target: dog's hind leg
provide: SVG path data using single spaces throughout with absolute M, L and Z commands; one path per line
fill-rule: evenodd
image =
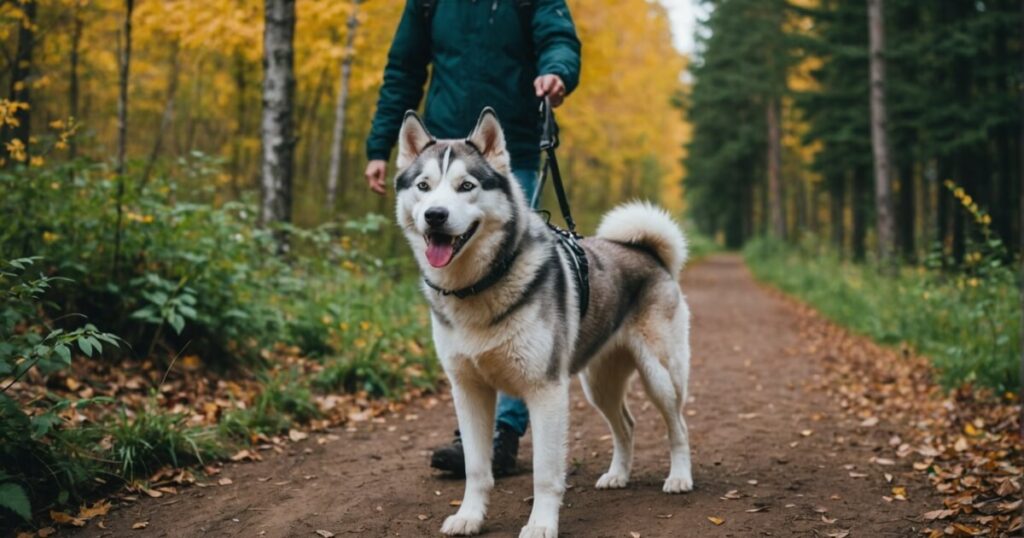
M 689 360 L 688 325 L 688 312 L 682 304 L 671 320 L 662 321 L 644 336 L 635 335 L 632 342 L 637 360 L 637 366 L 647 393 L 661 413 L 667 425 L 671 454 L 671 466 L 670 473 L 663 486 L 663 491 L 667 493 L 679 493 L 692 490 L 693 484 L 688 429 L 682 414 L 682 406 L 685 399 Z
M 457 513 L 447 518 L 441 528 L 442 533 L 450 536 L 473 535 L 480 532 L 485 515 L 490 493 L 494 484 L 491 465 L 495 414 L 496 393 L 494 389 L 479 382 L 467 382 L 453 379 L 452 392 L 464 449 L 466 478 L 465 491 L 462 503 Z
M 629 379 L 635 368 L 633 359 L 625 349 L 617 349 L 601 357 L 595 358 L 587 368 L 581 373 L 580 378 L 584 393 L 590 403 L 602 413 L 612 432 L 614 447 L 614 452 L 608 471 L 599 478 L 595 485 L 596 489 L 609 489 L 626 487 L 630 476 L 633 456 L 633 441 L 634 421 L 625 400 L 626 391 Z

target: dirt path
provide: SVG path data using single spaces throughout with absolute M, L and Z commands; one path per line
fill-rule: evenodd
M 915 517 L 938 502 L 929 498 L 929 488 L 901 465 L 881 467 L 870 460 L 886 456 L 891 429 L 860 427 L 819 391 L 809 388 L 821 365 L 798 342 L 798 320 L 792 308 L 755 284 L 737 256 L 716 256 L 685 271 L 684 286 L 694 314 L 691 401 L 686 408 L 694 452 L 695 492 L 680 496 L 663 495 L 660 487 L 669 467 L 664 424 L 635 381 L 629 404 L 637 418 L 637 447 L 632 481 L 626 490 L 598 491 L 591 486 L 608 465 L 612 445 L 605 424 L 574 387 L 570 455 L 573 465 L 561 518 L 561 535 L 574 537 L 683 536 L 843 536 L 908 536 L 916 534 Z M 448 502 L 461 497 L 462 482 L 439 477 L 427 467 L 429 448 L 446 441 L 454 427 L 454 413 L 447 397 L 411 406 L 404 415 L 389 417 L 386 423 L 360 425 L 357 431 L 335 431 L 332 439 L 319 434 L 259 463 L 228 465 L 220 476 L 232 479 L 231 485 L 187 489 L 175 496 L 148 499 L 112 512 L 105 521 L 106 531 L 92 524 L 81 536 L 315 536 L 320 529 L 342 536 L 437 536 L 442 519 L 455 510 Z M 529 515 L 530 473 L 498 480 L 485 530 L 485 536 L 515 536 Z M 894 485 L 907 486 L 910 501 L 886 501 Z M 531 451 L 528 434 L 520 458 L 527 462 Z M 149 522 L 145 530 L 130 530 L 135 522 Z M 708 517 L 724 519 L 717 527 Z M 888 484 L 884 472 L 894 476 Z

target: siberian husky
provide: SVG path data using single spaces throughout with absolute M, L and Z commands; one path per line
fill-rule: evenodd
M 466 481 L 463 501 L 456 513 L 445 520 L 440 531 L 448 536 L 480 533 L 493 484 L 491 461 L 497 390 L 525 399 L 532 420 L 534 491 L 532 512 L 520 538 L 557 537 L 559 511 L 565 488 L 569 416 L 570 375 L 579 374 L 587 400 L 602 413 L 614 436 L 614 453 L 608 470 L 595 482 L 598 490 L 626 487 L 632 464 L 634 421 L 624 400 L 629 380 L 635 370 L 667 425 L 672 464 L 662 490 L 672 494 L 693 489 L 688 431 L 682 413 L 689 373 L 689 310 L 677 280 L 687 254 L 686 241 L 679 227 L 666 212 L 646 203 L 628 203 L 606 214 L 594 237 L 581 240 L 589 269 L 589 304 L 584 315 L 572 252 L 531 208 L 511 171 L 504 135 L 493 110 L 484 109 L 473 132 L 464 140 L 438 140 L 431 136 L 415 112 L 407 112 L 400 133 L 396 177 L 397 217 L 423 274 L 423 292 L 432 310 L 433 336 L 438 356 L 450 381 L 465 453 Z

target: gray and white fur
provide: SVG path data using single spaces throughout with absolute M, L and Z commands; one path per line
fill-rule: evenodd
M 672 464 L 662 490 L 670 494 L 690 491 L 693 485 L 687 427 L 682 414 L 689 374 L 689 310 L 677 280 L 686 258 L 686 241 L 680 229 L 667 213 L 647 203 L 629 203 L 606 214 L 594 237 L 581 240 L 590 266 L 590 305 L 581 321 L 578 290 L 568 253 L 543 220 L 530 209 L 521 188 L 512 178 L 504 136 L 495 113 L 486 108 L 467 140 L 435 140 L 414 113 L 407 113 L 399 138 L 398 172 L 395 179 L 398 221 L 408 239 L 425 281 L 422 289 L 431 307 L 435 347 L 451 385 L 465 453 L 467 479 L 464 498 L 457 512 L 445 520 L 441 529 L 445 535 L 471 535 L 480 532 L 493 484 L 491 459 L 497 390 L 525 399 L 533 425 L 534 508 L 520 538 L 557 537 L 558 515 L 565 487 L 569 415 L 570 375 L 579 374 L 587 400 L 602 413 L 613 434 L 614 452 L 610 467 L 596 482 L 598 490 L 626 487 L 632 465 L 634 421 L 624 400 L 629 380 L 635 371 L 667 425 Z M 492 284 L 471 294 L 452 294 L 483 282 Z

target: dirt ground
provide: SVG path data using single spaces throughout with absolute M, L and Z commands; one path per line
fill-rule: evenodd
M 624 490 L 595 491 L 593 484 L 610 462 L 611 441 L 605 424 L 574 386 L 570 440 L 571 476 L 561 515 L 561 536 L 579 537 L 847 536 L 856 537 L 911 536 L 918 533 L 917 516 L 936 503 L 928 486 L 901 462 L 883 467 L 872 459 L 892 457 L 888 439 L 910 425 L 881 424 L 866 428 L 846 417 L 824 393 L 810 387 L 821 371 L 820 360 L 800 345 L 795 309 L 754 283 L 739 257 L 720 254 L 684 271 L 683 285 L 694 315 L 691 399 L 685 409 L 693 447 L 695 491 L 673 497 L 660 491 L 668 469 L 668 451 L 664 423 L 635 380 L 630 393 L 630 406 L 637 419 L 635 465 L 630 485 Z M 382 423 L 361 423 L 357 428 L 312 435 L 278 456 L 266 452 L 263 462 L 229 465 L 205 487 L 190 487 L 177 495 L 143 500 L 110 512 L 101 530 L 93 521 L 79 536 L 317 536 L 317 530 L 340 536 L 437 536 L 443 518 L 456 510 L 450 503 L 461 498 L 462 482 L 440 476 L 428 467 L 430 449 L 448 440 L 456 424 L 450 399 L 443 395 L 417 403 Z M 529 470 L 497 482 L 483 535 L 513 538 L 528 518 L 532 489 Z M 893 486 L 906 486 L 908 501 L 890 500 Z M 532 451 L 528 433 L 519 457 L 527 468 Z M 149 522 L 143 530 L 132 530 L 133 523 Z M 232 483 L 216 485 L 224 476 Z

